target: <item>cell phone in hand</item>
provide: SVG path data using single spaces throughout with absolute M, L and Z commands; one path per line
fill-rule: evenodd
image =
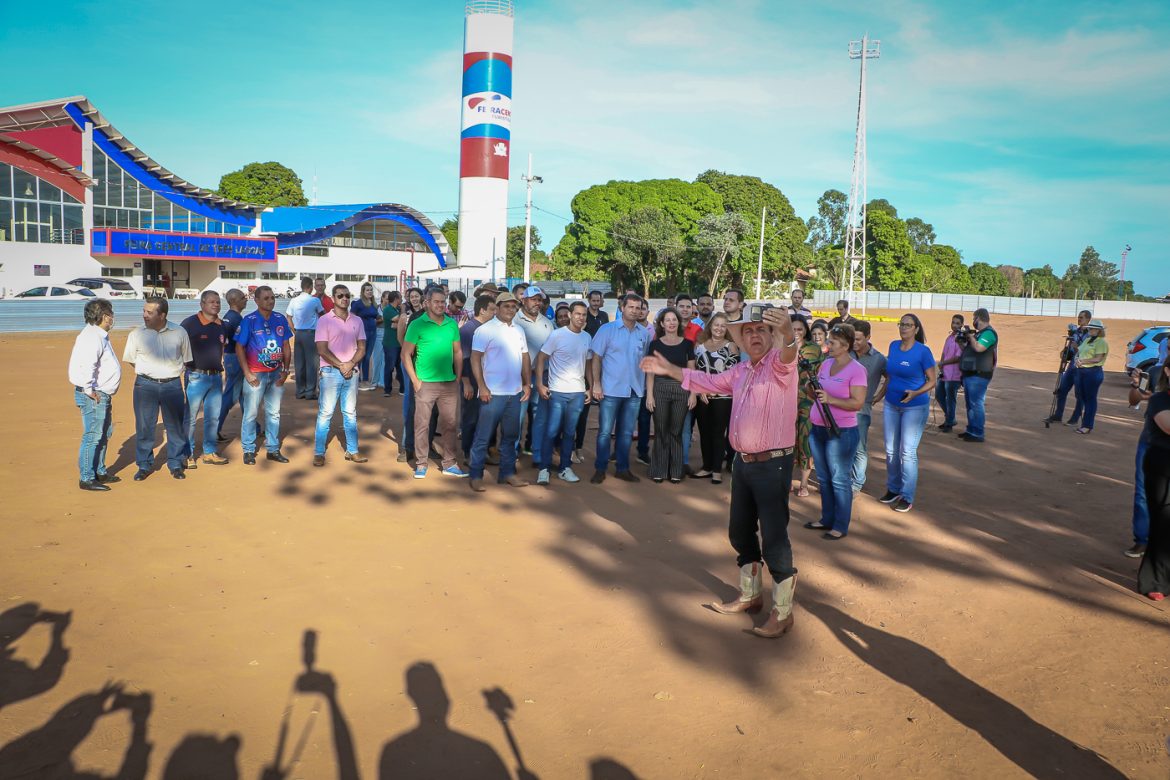
M 1149 392 L 1150 384 L 1150 374 L 1147 372 L 1142 372 L 1140 375 L 1137 387 L 1139 391 L 1145 393 Z

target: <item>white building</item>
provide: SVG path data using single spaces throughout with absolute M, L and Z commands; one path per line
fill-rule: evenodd
M 448 269 L 453 257 L 445 237 L 428 216 L 397 203 L 271 208 L 229 200 L 189 183 L 161 166 L 112 126 L 87 99 L 81 96 L 0 109 L 0 297 L 79 277 L 123 277 L 137 289 L 184 297 L 209 289 L 252 288 L 267 284 L 282 293 L 304 275 L 323 276 L 329 284 L 371 281 L 382 291 L 434 279 L 464 286 L 484 281 L 461 277 L 484 271 Z

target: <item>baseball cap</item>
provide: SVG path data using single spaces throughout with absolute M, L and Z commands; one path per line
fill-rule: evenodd
M 497 297 L 495 302 L 498 306 L 506 302 L 517 302 L 516 297 L 511 292 L 503 291 Z
M 522 294 L 524 299 L 532 298 L 538 296 L 544 296 L 545 294 L 539 286 L 531 285 L 525 289 Z

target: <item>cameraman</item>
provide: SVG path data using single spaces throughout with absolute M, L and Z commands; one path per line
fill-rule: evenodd
M 974 331 L 962 330 L 956 339 L 963 348 L 959 364 L 964 392 L 967 422 L 966 430 L 958 436 L 966 442 L 981 443 L 985 440 L 985 398 L 997 361 L 998 335 L 990 325 L 990 315 L 987 309 L 981 308 L 974 311 L 972 317 Z
M 1092 317 L 1092 312 L 1083 309 L 1078 315 L 1076 327 L 1071 326 L 1064 345 L 1061 350 L 1061 363 L 1068 365 L 1061 376 L 1056 395 L 1056 405 L 1047 422 L 1062 422 L 1067 395 L 1073 389 L 1075 400 L 1074 410 L 1068 424 L 1075 424 L 1080 420 L 1082 412 L 1082 400 L 1079 390 L 1075 390 L 1078 372 L 1076 361 L 1077 351 L 1080 345 L 1088 336 L 1088 324 Z

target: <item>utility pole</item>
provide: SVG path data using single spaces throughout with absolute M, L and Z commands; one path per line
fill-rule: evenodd
M 763 250 L 764 246 L 764 233 L 766 218 L 766 205 L 762 209 L 757 272 L 756 292 L 755 297 L 757 301 L 761 299 Z
M 878 58 L 880 54 L 880 41 L 870 41 L 867 34 L 859 41 L 851 41 L 849 47 L 849 58 L 860 60 L 860 74 L 854 160 L 846 229 L 844 258 L 847 266 L 842 281 L 842 298 L 849 300 L 852 307 L 854 290 L 857 284 L 857 275 L 860 270 L 862 314 L 865 315 L 866 303 L 865 287 L 867 272 L 867 265 L 865 244 L 866 230 L 867 177 L 866 134 L 866 60 Z
M 532 195 L 532 183 L 542 183 L 543 179 L 539 176 L 532 176 L 532 163 L 533 155 L 529 152 L 528 159 L 528 172 L 522 178 L 526 183 L 526 208 L 523 277 L 523 281 L 531 282 L 530 253 L 531 221 Z
M 1121 263 L 1118 298 L 1122 298 L 1124 292 L 1125 272 L 1128 253 L 1133 250 L 1129 244 L 1126 244 L 1124 249 L 1121 254 Z

